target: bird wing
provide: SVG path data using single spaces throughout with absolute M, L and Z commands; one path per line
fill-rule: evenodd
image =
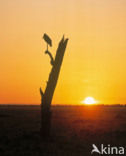
M 44 32 L 43 38 L 50 46 L 51 48 L 52 45 L 52 41 L 50 37 L 45 33 Z

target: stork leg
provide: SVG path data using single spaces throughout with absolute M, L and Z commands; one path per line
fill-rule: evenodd
M 48 42 L 47 44 L 47 52 L 48 50 Z

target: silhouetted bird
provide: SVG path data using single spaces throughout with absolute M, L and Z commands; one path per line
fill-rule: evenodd
M 48 35 L 46 34 L 44 34 L 43 38 L 46 42 L 48 46 L 49 44 L 51 48 L 52 45 L 52 41 Z

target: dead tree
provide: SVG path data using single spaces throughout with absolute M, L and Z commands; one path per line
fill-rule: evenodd
M 54 60 L 52 55 L 48 50 L 48 43 L 51 47 L 52 45 L 51 40 L 45 33 L 43 37 L 47 43 L 47 51 L 46 49 L 45 53 L 48 54 L 51 60 L 50 62 L 52 66 L 51 73 L 50 71 L 49 77 L 47 83 L 44 93 L 40 87 L 41 103 L 41 127 L 40 132 L 43 139 L 45 139 L 49 138 L 50 134 L 51 126 L 51 104 L 54 93 L 58 79 L 62 63 L 63 59 L 67 44 L 68 40 L 69 39 L 64 39 L 64 35 L 63 37 L 59 43 L 56 53 L 55 58 Z

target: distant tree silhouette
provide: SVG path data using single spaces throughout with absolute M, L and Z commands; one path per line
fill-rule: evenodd
M 51 73 L 50 71 L 49 77 L 47 83 L 47 85 L 45 89 L 45 91 L 44 93 L 40 87 L 41 103 L 41 127 L 40 132 L 43 139 L 47 139 L 50 135 L 51 125 L 51 104 L 53 96 L 55 90 L 59 75 L 63 59 L 66 48 L 68 42 L 68 38 L 66 39 L 65 40 L 63 35 L 63 37 L 59 43 L 56 53 L 55 60 L 52 55 L 48 50 L 48 45 L 52 46 L 52 41 L 47 34 L 44 34 L 43 38 L 46 42 L 47 44 L 47 51 L 46 49 L 45 54 L 48 54 L 51 60 L 50 62 L 52 66 Z

